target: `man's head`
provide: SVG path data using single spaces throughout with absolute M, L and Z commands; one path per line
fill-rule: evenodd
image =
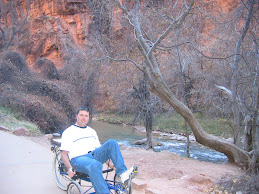
M 76 124 L 80 127 L 86 127 L 89 120 L 89 110 L 87 108 L 83 107 L 82 107 L 78 109 L 77 112 L 76 117 L 77 121 Z

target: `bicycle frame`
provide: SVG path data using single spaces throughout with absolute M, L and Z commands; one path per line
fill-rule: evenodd
M 109 189 L 110 190 L 115 190 L 113 191 L 118 192 L 119 190 L 115 188 L 116 181 L 112 181 L 112 180 L 105 179 L 106 182 Z M 93 186 L 89 186 L 89 187 L 84 193 L 84 194 L 88 193 L 89 194 L 96 194 L 96 192 L 87 193 L 93 189 Z M 81 180 L 79 181 L 83 180 L 89 182 L 91 182 L 89 178 L 80 178 Z M 84 187 L 83 185 L 82 187 Z
M 82 180 L 87 182 L 91 183 L 89 176 L 86 174 L 81 173 L 77 173 L 72 179 L 73 180 L 80 180 L 76 182 L 79 182 L 80 186 L 85 187 L 90 187 L 82 194 L 87 194 L 85 193 L 92 194 L 96 194 L 96 192 L 87 193 L 93 189 L 93 186 L 87 186 L 81 185 L 81 182 Z M 105 178 L 105 181 L 107 185 L 109 190 L 115 190 L 113 191 L 118 192 L 121 190 L 117 187 L 121 186 L 121 183 L 117 181 L 113 180 L 108 180 L 110 179 Z M 103 173 L 107 173 L 113 171 L 113 169 L 107 169 L 109 170 L 104 170 Z M 60 171 L 60 173 L 64 175 L 68 175 L 67 173 L 63 172 Z M 64 168 L 61 165 L 60 169 Z

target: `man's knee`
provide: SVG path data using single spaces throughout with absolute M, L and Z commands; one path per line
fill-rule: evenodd
M 96 160 L 92 162 L 91 163 L 87 168 L 88 168 L 90 172 L 93 171 L 95 172 L 99 170 L 102 170 L 103 166 L 101 162 L 100 164 L 100 162 Z
M 118 144 L 116 140 L 112 139 L 111 139 L 106 142 L 112 145 L 118 146 Z

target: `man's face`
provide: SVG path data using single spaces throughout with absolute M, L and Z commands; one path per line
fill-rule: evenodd
M 77 121 L 77 125 L 81 127 L 85 127 L 87 124 L 89 120 L 89 112 L 82 110 L 76 115 Z

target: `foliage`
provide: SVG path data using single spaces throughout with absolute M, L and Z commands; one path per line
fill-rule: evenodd
M 163 114 L 157 113 L 154 117 L 154 130 L 157 130 L 170 133 L 185 133 L 184 119 L 178 114 Z M 224 119 L 218 118 L 207 118 L 204 116 L 199 116 L 198 119 L 205 131 L 216 136 L 220 136 L 226 138 L 232 137 L 233 135 L 233 130 L 231 126 L 231 121 L 228 121 Z M 130 114 L 114 114 L 110 113 L 108 114 L 99 114 L 97 115 L 97 119 L 103 121 L 115 124 L 126 124 L 131 125 L 132 122 L 134 118 L 134 115 Z M 137 125 L 145 125 L 140 121 L 142 120 L 138 120 Z
M 213 193 L 222 193 L 218 191 L 220 190 L 225 192 L 223 193 L 258 193 L 259 189 L 259 174 L 255 175 L 244 175 L 240 177 L 232 179 L 227 179 L 229 180 L 224 179 L 220 181 L 219 182 L 217 186 L 219 187 L 216 191 L 215 189 Z
M 32 136 L 41 135 L 41 132 L 37 126 L 37 125 L 31 122 L 26 120 L 20 112 L 15 111 L 15 109 L 11 108 L 4 107 L 0 105 L 0 118 L 1 126 L 5 127 L 12 131 L 16 129 L 17 127 L 21 127 L 22 126 L 28 129 L 30 132 Z
M 56 83 L 49 80 L 43 80 L 33 74 L 27 69 L 27 65 L 25 61 L 19 53 L 11 52 L 7 52 L 0 63 L 0 78 L 1 76 L 0 101 L 1 105 L 12 108 L 14 111 L 19 112 L 27 119 L 37 124 L 40 130 L 45 133 L 64 130 L 64 129 L 73 119 L 75 109 L 71 103 L 70 96 L 67 92 L 64 92 L 63 84 L 62 82 Z
M 133 119 L 134 119 L 134 115 L 128 114 L 115 114 L 111 113 L 107 114 L 100 113 L 97 115 L 97 119 L 100 121 L 103 121 L 115 124 L 125 124 L 129 125 L 131 124 Z
M 34 67 L 32 67 L 40 73 L 43 77 L 43 78 L 48 79 L 55 79 L 59 80 L 59 74 L 56 68 L 54 62 L 53 64 L 50 60 L 43 58 L 39 58 L 41 59 L 38 59 L 34 65 Z

